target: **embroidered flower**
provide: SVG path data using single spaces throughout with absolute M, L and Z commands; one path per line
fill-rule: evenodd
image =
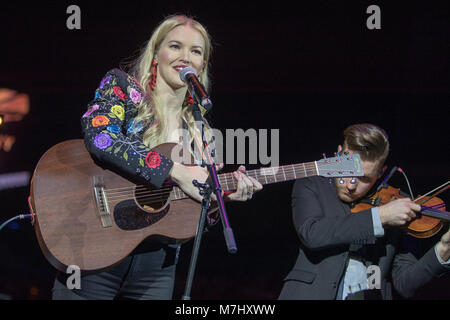
M 123 107 L 119 105 L 113 105 L 115 106 L 111 107 L 110 111 L 115 115 L 121 120 L 124 120 L 125 111 Z
M 136 104 L 140 102 L 142 97 L 141 98 L 141 94 L 136 90 L 132 88 L 130 91 L 130 97 L 133 102 L 134 103 Z
M 102 81 L 101 80 L 100 87 L 98 88 L 103 89 L 104 85 L 110 81 L 112 77 L 110 76 L 105 77 Z
M 120 127 L 116 125 L 108 125 L 110 126 L 106 126 L 108 127 L 106 128 L 109 132 L 116 133 L 120 132 Z
M 158 153 L 151 151 L 146 156 L 145 161 L 146 165 L 150 168 L 154 168 L 158 167 L 161 163 L 161 158 Z
M 143 127 L 142 122 L 138 122 L 135 126 L 134 124 L 135 122 L 135 118 L 131 121 L 129 122 L 127 130 L 130 133 L 137 133 L 143 130 Z
M 83 116 L 83 117 L 87 117 L 91 115 L 92 111 L 93 113 L 94 111 L 99 109 L 99 105 L 97 104 L 96 104 L 92 106 L 91 107 Z
M 121 88 L 117 86 L 114 86 L 113 88 L 113 92 L 121 99 L 125 101 L 127 98 L 127 97 Z
M 109 120 L 106 116 L 102 115 L 99 115 L 92 119 L 92 123 L 93 127 L 97 127 L 101 126 L 108 125 L 110 121 Z
M 111 145 L 111 138 L 108 134 L 104 133 L 100 133 L 95 137 L 94 141 L 94 145 L 98 148 L 102 150 L 105 149 Z

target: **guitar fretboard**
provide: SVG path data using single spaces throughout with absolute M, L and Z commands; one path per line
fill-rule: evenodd
M 246 171 L 247 176 L 254 178 L 263 185 L 293 180 L 301 178 L 309 177 L 318 175 L 318 169 L 316 161 L 304 163 L 273 167 L 263 168 Z M 226 173 L 218 175 L 219 183 L 223 191 L 232 191 L 237 189 L 237 181 L 233 174 L 234 173 Z M 178 187 L 174 187 L 171 196 L 171 200 L 177 200 L 189 197 Z

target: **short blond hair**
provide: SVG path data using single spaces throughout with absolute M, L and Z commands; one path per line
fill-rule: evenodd
M 379 161 L 383 164 L 387 158 L 389 151 L 389 142 L 387 133 L 379 127 L 373 124 L 365 123 L 361 124 L 355 124 L 348 127 L 344 130 L 344 141 L 343 148 L 358 153 L 363 161 Z

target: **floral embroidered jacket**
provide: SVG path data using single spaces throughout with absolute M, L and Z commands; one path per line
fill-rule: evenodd
M 139 103 L 143 97 L 143 92 L 136 80 L 126 73 L 118 69 L 113 69 L 107 72 L 96 91 L 94 99 L 88 105 L 88 111 L 82 116 L 81 121 L 85 144 L 89 152 L 96 158 L 106 165 L 118 170 L 131 178 L 135 178 L 136 182 L 147 182 L 159 189 L 166 179 L 173 164 L 172 160 L 153 151 L 145 145 L 139 137 L 144 128 L 139 123 L 134 126 L 134 121 Z

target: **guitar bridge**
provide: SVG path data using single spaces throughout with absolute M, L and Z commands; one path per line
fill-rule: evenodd
M 107 199 L 104 193 L 104 184 L 102 176 L 93 176 L 94 195 L 95 201 L 102 225 L 105 228 L 112 227 L 112 221 Z

